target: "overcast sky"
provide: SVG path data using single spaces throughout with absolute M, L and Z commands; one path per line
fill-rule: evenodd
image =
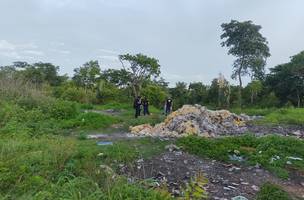
M 6 65 L 16 61 L 36 62 L 40 61 L 53 63 L 61 67 L 61 73 L 73 74 L 73 69 L 90 60 L 98 60 L 103 69 L 108 68 L 120 68 L 120 64 L 117 59 L 118 54 L 129 53 L 134 54 L 139 52 L 157 58 L 161 65 L 162 76 L 172 84 L 178 81 L 192 82 L 199 81 L 209 84 L 212 79 L 223 73 L 226 78 L 230 78 L 233 58 L 227 55 L 227 49 L 220 47 L 221 24 L 234 19 L 242 21 L 251 20 L 256 24 L 262 25 L 262 33 L 268 40 L 272 56 L 268 59 L 267 68 L 289 61 L 289 57 L 304 50 L 304 0 L 298 0 L 147 0 L 0 0 L 0 65 Z

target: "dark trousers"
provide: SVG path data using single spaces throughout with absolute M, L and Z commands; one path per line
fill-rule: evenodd
M 148 106 L 144 106 L 143 109 L 143 114 L 146 115 L 150 115 Z
M 171 107 L 166 107 L 166 115 L 170 114 L 171 112 Z
M 140 116 L 141 109 L 139 108 L 141 107 L 136 107 L 135 110 L 135 117 L 136 119 L 139 115 Z

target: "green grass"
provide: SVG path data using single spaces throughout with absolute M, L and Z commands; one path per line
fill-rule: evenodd
M 62 128 L 66 129 L 77 128 L 83 130 L 92 130 L 106 128 L 112 125 L 113 124 L 121 122 L 121 120 L 117 117 L 107 115 L 103 114 L 95 113 L 91 112 L 93 113 L 88 112 L 90 113 L 83 113 L 79 114 L 76 118 L 73 118 L 68 120 L 62 121 L 59 123 Z
M 57 134 L 66 135 L 70 133 L 71 129 L 84 130 L 90 130 L 101 129 L 109 127 L 113 124 L 121 122 L 121 121 L 118 117 L 106 115 L 95 113 L 84 113 L 80 112 L 76 104 L 69 102 L 59 100 L 58 103 L 55 99 L 52 104 L 48 103 L 45 104 L 32 109 L 28 109 L 15 104 L 4 102 L 0 102 L 0 131 L 2 134 L 23 135 L 36 135 Z
M 237 114 L 241 114 L 244 113 L 251 116 L 265 116 L 270 113 L 275 111 L 278 108 L 241 108 L 243 109 L 239 108 L 234 108 L 230 109 L 230 111 Z
M 263 123 L 280 124 L 284 124 L 303 125 L 304 123 L 304 109 L 302 108 L 291 108 L 287 109 L 278 109 L 266 115 L 264 119 L 262 121 Z
M 152 157 L 153 155 L 157 155 L 164 151 L 165 147 L 168 143 L 168 141 L 162 141 L 158 139 L 148 138 L 141 138 L 143 139 L 134 140 L 120 141 L 114 142 L 114 146 L 101 146 L 100 149 L 102 154 L 103 152 L 102 160 L 106 163 L 116 168 L 117 164 L 125 164 L 129 165 L 130 164 L 135 160 L 141 158 L 146 159 Z
M 149 107 L 149 108 L 151 115 L 147 116 L 143 116 L 143 115 L 137 118 L 134 117 L 135 111 L 132 106 L 131 104 L 111 103 L 110 104 L 102 105 L 98 105 L 94 107 L 94 109 L 99 110 L 103 110 L 112 109 L 119 112 L 115 117 L 119 119 L 123 124 L 124 130 L 128 130 L 130 126 L 134 126 L 142 124 L 149 124 L 154 125 L 163 121 L 165 117 L 161 112 L 160 110 L 152 106 Z
M 304 123 L 304 108 L 264 108 L 266 109 L 260 108 L 247 108 L 243 109 L 235 108 L 230 111 L 239 114 L 244 113 L 252 116 L 256 115 L 260 116 L 264 116 L 264 118 L 256 122 L 257 124 L 282 125 L 280 124 L 287 125 L 289 124 L 294 125 L 303 125 Z
M 114 143 L 114 146 L 97 146 L 95 141 L 83 140 L 79 140 L 68 137 L 56 136 L 44 136 L 36 138 L 30 137 L 15 137 L 1 136 L 0 145 L 0 199 L 60 199 L 65 199 L 69 200 L 80 199 L 94 200 L 101 199 L 170 199 L 165 195 L 150 189 L 145 188 L 136 183 L 130 185 L 126 179 L 117 175 L 114 178 L 113 173 L 109 173 L 100 167 L 100 165 L 116 166 L 121 163 L 128 164 L 142 157 L 147 158 L 163 151 L 165 143 L 150 139 L 146 139 Z M 105 154 L 100 157 L 100 153 Z
M 256 200 L 292 200 L 291 196 L 280 187 L 276 185 L 269 183 L 265 183 L 261 188 L 261 189 L 257 195 Z
M 233 162 L 229 160 L 229 155 L 232 155 L 235 150 L 239 151 L 242 156 L 246 159 L 245 164 L 254 165 L 258 163 L 281 178 L 288 178 L 288 168 L 292 168 L 298 170 L 304 171 L 304 161 L 294 161 L 286 158 L 290 156 L 304 158 L 304 141 L 286 137 L 274 136 L 270 136 L 258 138 L 250 135 L 245 135 L 245 136 L 211 139 L 195 137 L 180 138 L 177 142 L 177 144 L 183 147 L 187 151 L 193 154 L 227 162 Z M 271 159 L 277 156 L 281 158 L 272 162 Z M 292 161 L 291 165 L 287 165 L 287 161 Z

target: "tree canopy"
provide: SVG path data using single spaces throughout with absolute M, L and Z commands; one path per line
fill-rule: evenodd
M 239 80 L 239 103 L 241 104 L 242 97 L 241 96 L 242 80 L 242 76 L 246 75 L 250 75 L 252 78 L 263 79 L 264 75 L 264 68 L 266 63 L 266 59 L 270 56 L 269 50 L 268 43 L 265 37 L 264 38 L 260 32 L 262 26 L 253 24 L 252 21 L 247 21 L 241 22 L 234 20 L 230 22 L 221 25 L 223 32 L 221 39 L 225 40 L 220 44 L 224 47 L 228 47 L 228 54 L 237 57 L 233 64 L 233 69 L 232 78 Z
M 119 56 L 119 60 L 121 61 L 124 71 L 128 73 L 129 79 L 128 77 L 128 82 L 132 88 L 134 97 L 135 96 L 139 96 L 142 88 L 142 85 L 144 81 L 149 79 L 152 77 L 158 77 L 160 74 L 160 66 L 157 59 L 141 54 L 132 55 L 130 54 L 124 54 L 126 55 L 121 55 Z M 124 63 L 127 62 L 127 64 Z

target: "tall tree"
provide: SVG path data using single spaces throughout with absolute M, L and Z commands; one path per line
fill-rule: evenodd
M 269 50 L 268 43 L 265 37 L 264 38 L 260 32 L 262 26 L 253 24 L 252 21 L 247 21 L 241 22 L 234 20 L 228 23 L 224 23 L 221 25 L 223 32 L 221 39 L 225 40 L 220 44 L 224 47 L 228 47 L 228 54 L 237 57 L 233 64 L 233 70 L 232 79 L 238 79 L 239 83 L 239 101 L 240 107 L 242 104 L 242 76 L 247 75 L 251 75 L 252 78 L 256 78 L 260 79 L 264 77 L 264 68 L 266 63 L 266 59 L 270 56 Z
M 123 88 L 127 87 L 129 82 L 130 76 L 129 72 L 128 72 L 124 69 L 107 69 L 103 71 L 102 71 L 101 75 L 101 79 L 106 80 L 106 81 L 115 85 L 118 87 Z
M 78 68 L 74 69 L 74 73 L 73 80 L 76 84 L 78 86 L 85 88 L 85 90 L 90 89 L 92 89 L 97 86 L 97 82 L 100 77 L 100 67 L 98 62 L 97 60 L 95 61 L 90 61 L 86 63 L 82 66 Z
M 128 73 L 129 77 L 128 82 L 129 80 L 129 84 L 132 88 L 134 97 L 139 96 L 142 88 L 142 85 L 144 81 L 149 79 L 152 77 L 158 77 L 160 74 L 160 66 L 157 59 L 149 57 L 145 55 L 141 54 L 132 55 L 128 54 L 124 54 L 126 55 L 120 55 L 119 58 L 122 64 L 124 70 Z M 127 62 L 127 64 L 124 63 Z

